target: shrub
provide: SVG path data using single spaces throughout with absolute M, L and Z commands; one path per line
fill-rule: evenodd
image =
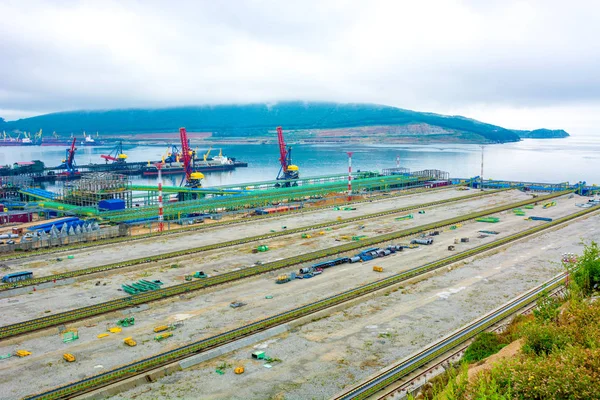
M 497 334 L 490 332 L 483 332 L 477 336 L 473 342 L 467 349 L 462 359 L 467 363 L 471 363 L 479 361 L 499 351 L 504 345 Z

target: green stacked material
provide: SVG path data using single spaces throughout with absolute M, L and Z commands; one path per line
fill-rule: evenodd
M 524 216 L 526 215 L 525 212 L 521 211 L 513 213 L 517 216 Z
M 479 218 L 475 220 L 478 222 L 495 223 L 499 222 L 500 220 L 500 218 L 494 217 L 482 217 L 484 218 Z
M 121 319 L 117 321 L 117 325 L 123 327 L 127 327 L 135 325 L 135 318 L 133 317 L 129 317 L 127 318 Z
M 261 252 L 265 252 L 269 250 L 268 246 L 264 245 L 259 245 L 257 248 L 257 250 Z
M 353 235 L 352 240 L 357 241 L 363 240 L 362 239 L 367 237 L 366 235 L 362 235 L 360 236 L 354 236 Z
M 78 339 L 79 339 L 78 332 L 79 331 L 68 331 L 70 332 L 66 332 L 63 336 L 63 342 L 66 343 L 72 342 Z
M 409 215 L 402 216 L 395 218 L 395 220 L 400 221 L 400 220 L 404 220 L 413 219 L 413 214 L 407 214 Z
M 534 204 L 531 204 L 523 206 L 523 208 L 528 209 L 534 209 L 535 205 Z

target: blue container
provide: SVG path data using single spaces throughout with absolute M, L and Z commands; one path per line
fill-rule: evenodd
M 111 211 L 124 210 L 125 208 L 125 201 L 122 199 L 110 199 L 106 200 L 103 200 L 98 203 L 98 208 L 102 211 Z

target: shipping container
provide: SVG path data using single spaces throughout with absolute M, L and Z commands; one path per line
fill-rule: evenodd
M 99 210 L 104 211 L 109 211 L 124 210 L 125 208 L 125 201 L 122 199 L 106 199 L 108 200 L 103 200 L 98 203 L 98 206 Z

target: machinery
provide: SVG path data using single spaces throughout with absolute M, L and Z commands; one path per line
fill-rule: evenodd
M 120 143 L 107 155 L 102 155 L 99 157 L 104 158 L 107 164 L 110 160 L 114 163 L 123 164 L 126 162 L 127 156 L 123 151 L 122 142 L 118 142 Z
M 63 359 L 67 362 L 74 362 L 76 361 L 76 357 L 72 354 L 70 353 L 66 353 L 64 354 L 63 355 Z
M 206 162 L 207 161 L 209 156 L 212 149 L 212 146 L 210 146 L 207 152 L 203 155 L 203 160 Z
M 59 168 L 65 168 L 67 175 L 74 175 L 78 173 L 76 166 L 75 159 L 76 146 L 75 148 L 76 138 L 73 138 L 71 145 L 66 151 L 65 159 L 63 160 L 61 165 L 59 165 Z
M 181 152 L 181 158 L 184 166 L 185 176 L 186 183 L 185 186 L 193 188 L 198 188 L 202 186 L 201 182 L 204 177 L 202 173 L 193 171 L 193 163 L 195 156 L 194 152 L 190 149 L 189 142 L 187 135 L 186 128 L 180 128 Z
M 290 180 L 294 180 L 299 178 L 299 170 L 298 166 L 292 164 L 291 146 L 286 146 L 283 135 L 282 127 L 277 127 L 277 131 L 280 155 L 279 162 L 280 160 L 281 167 L 276 179 L 287 181 L 282 185 L 287 187 L 292 186 L 297 186 L 297 183 L 293 182 L 290 182 Z M 276 183 L 276 187 L 283 186 Z
M 179 148 L 175 145 L 171 145 L 170 149 L 167 149 L 167 154 L 163 161 L 165 163 L 169 163 L 179 162 L 180 152 Z

